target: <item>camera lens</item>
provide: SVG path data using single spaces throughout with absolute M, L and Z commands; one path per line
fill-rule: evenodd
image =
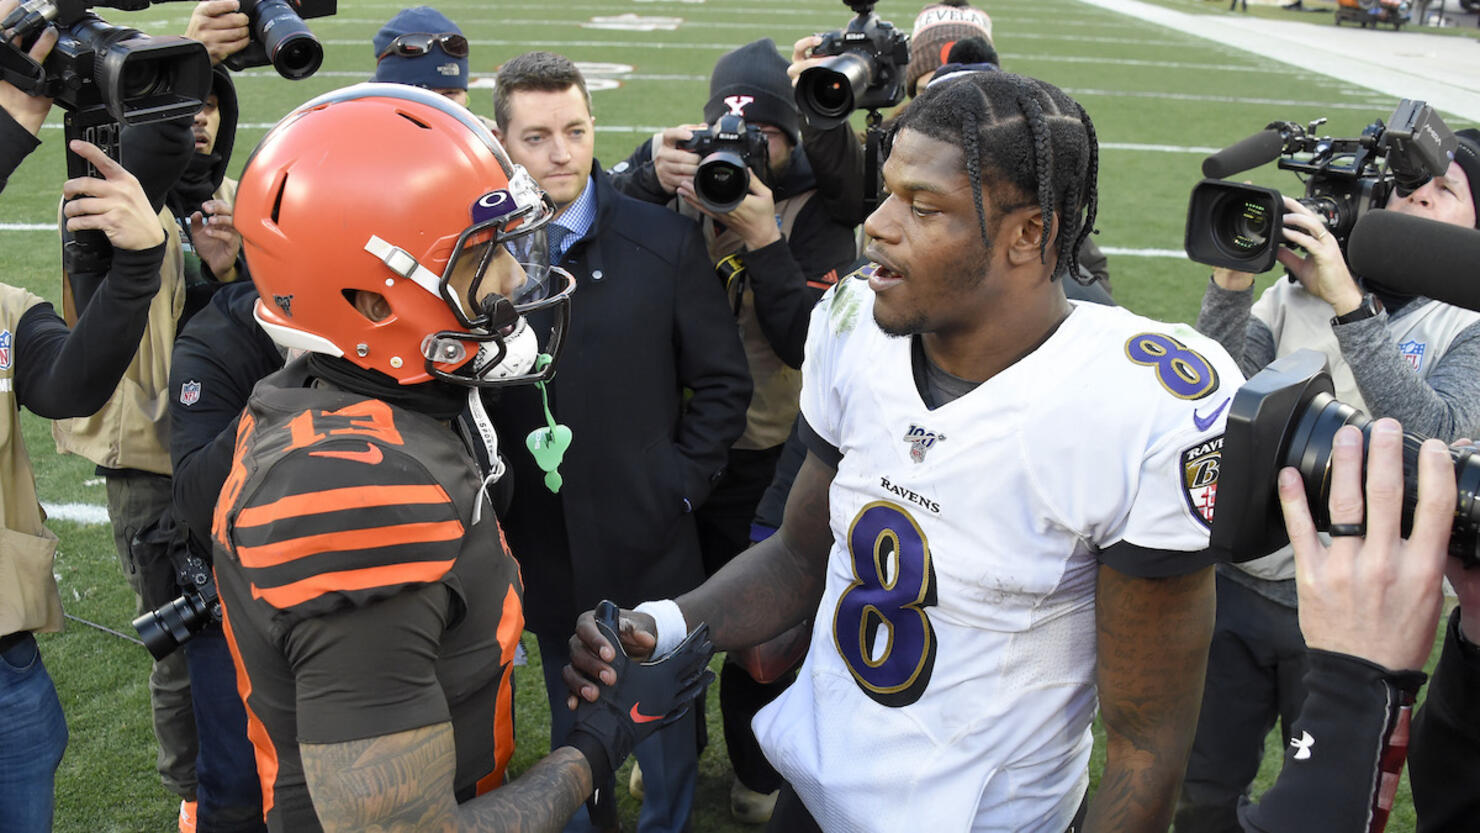
M 868 89 L 873 80 L 874 68 L 871 60 L 857 53 L 847 52 L 830 58 L 819 65 L 804 70 L 799 77 L 795 92 L 796 103 L 810 124 L 824 130 L 843 122 L 855 108 L 856 97 Z
M 135 619 L 132 624 L 152 656 L 158 659 L 164 658 L 188 641 L 209 622 L 209 606 L 202 597 L 185 594 L 153 611 L 147 612 Z
M 152 94 L 158 89 L 164 76 L 159 65 L 152 61 L 127 61 L 120 83 L 120 87 L 125 98 L 132 99 Z
M 1230 254 L 1239 256 L 1260 250 L 1268 243 L 1273 222 L 1272 212 L 1269 206 L 1257 200 L 1238 197 L 1230 194 L 1214 208 L 1212 216 L 1214 237 L 1216 242 Z
M 274 67 L 283 77 L 294 80 L 305 78 L 316 72 L 323 60 L 322 45 L 310 34 L 291 38 L 281 43 L 276 51 L 270 53 Z
M 694 187 L 696 195 L 708 208 L 719 213 L 730 212 L 743 201 L 748 192 L 750 172 L 740 156 L 732 152 L 722 151 L 714 153 L 702 160 L 694 177 Z
M 1303 412 L 1290 435 L 1290 441 L 1280 465 L 1296 467 L 1306 485 L 1308 505 L 1317 528 L 1323 530 L 1329 528 L 1330 470 L 1333 442 L 1336 431 L 1346 424 L 1356 425 L 1367 434 L 1373 419 L 1324 392 L 1315 395 Z M 1457 477 L 1458 497 L 1448 550 L 1449 554 L 1474 565 L 1480 558 L 1480 502 L 1476 499 L 1480 486 L 1480 457 L 1473 446 L 1449 449 Z M 1417 501 L 1417 458 L 1423 438 L 1405 432 L 1403 442 L 1404 491 L 1401 527 L 1404 538 L 1411 532 L 1414 511 Z

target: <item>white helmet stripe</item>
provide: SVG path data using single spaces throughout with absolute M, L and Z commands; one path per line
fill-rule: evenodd
M 410 280 L 434 296 L 442 298 L 439 290 L 440 276 L 422 266 L 408 252 L 387 242 L 373 234 L 363 248 L 382 262 L 393 272 L 402 277 Z

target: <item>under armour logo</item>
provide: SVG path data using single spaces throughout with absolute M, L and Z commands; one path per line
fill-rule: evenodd
M 1306 760 L 1312 757 L 1311 748 L 1313 747 L 1315 740 L 1307 731 L 1303 731 L 1301 738 L 1292 738 L 1289 745 L 1296 750 L 1292 757 L 1295 760 Z
M 753 96 L 745 95 L 731 95 L 723 99 L 729 109 L 730 115 L 744 116 L 744 109 L 747 105 L 755 100 Z

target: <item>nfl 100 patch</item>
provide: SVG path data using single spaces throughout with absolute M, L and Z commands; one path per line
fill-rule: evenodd
M 1206 527 L 1210 528 L 1214 512 L 1224 438 L 1220 435 L 1184 450 L 1180 456 L 1183 485 L 1182 493 L 1194 517 Z
M 911 425 L 902 440 L 910 444 L 909 455 L 912 461 L 916 463 L 923 463 L 926 453 L 938 443 L 946 442 L 946 436 L 911 423 Z

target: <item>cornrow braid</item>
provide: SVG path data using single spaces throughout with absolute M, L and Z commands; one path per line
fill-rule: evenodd
M 1054 276 L 1078 273 L 1078 249 L 1092 230 L 1097 211 L 1098 146 L 1093 125 L 1083 107 L 1055 86 L 1036 79 L 1003 72 L 968 73 L 931 86 L 909 104 L 892 125 L 885 152 L 900 130 L 908 129 L 962 148 L 965 172 L 971 182 L 983 243 L 990 249 L 988 227 L 1008 212 L 1036 203 L 1042 213 L 1045 232 L 1058 223 L 1053 245 L 1056 258 Z M 981 188 L 992 188 L 993 217 L 987 218 Z M 1046 263 L 1050 243 L 1046 232 L 1040 244 L 1040 260 Z

